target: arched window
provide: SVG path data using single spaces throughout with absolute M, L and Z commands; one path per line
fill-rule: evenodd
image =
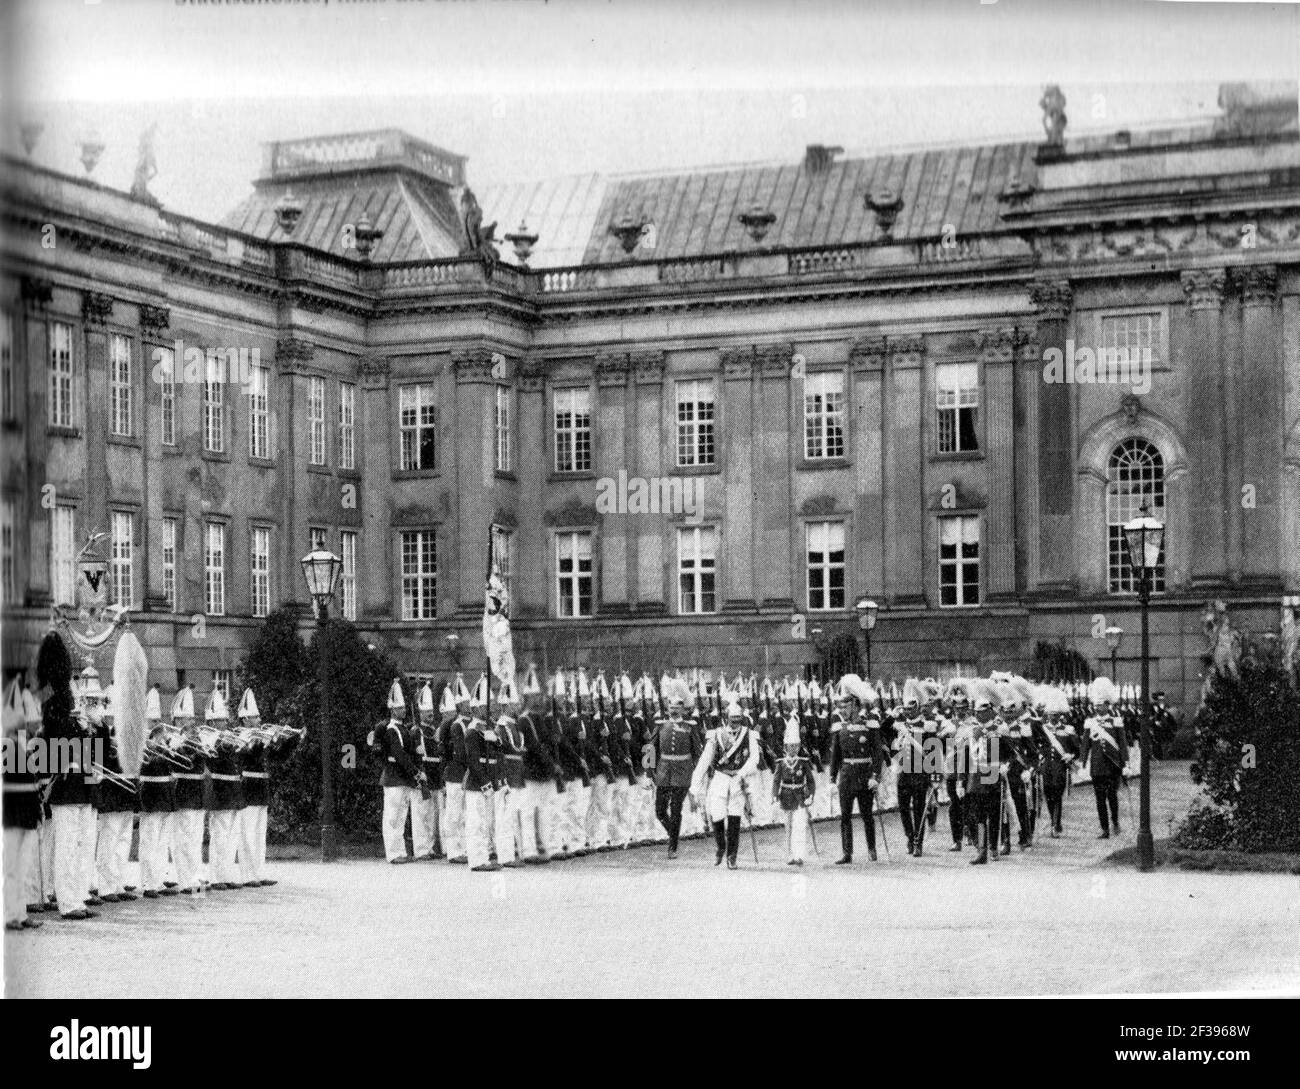
M 1108 461 L 1106 502 L 1108 565 L 1108 588 L 1111 593 L 1137 593 L 1138 577 L 1129 564 L 1127 547 L 1123 532 L 1123 525 L 1137 516 L 1144 502 L 1152 517 L 1166 524 L 1164 462 L 1159 450 L 1147 440 L 1130 437 L 1114 448 Z M 1163 549 L 1152 580 L 1152 590 L 1159 593 L 1165 589 L 1165 553 Z

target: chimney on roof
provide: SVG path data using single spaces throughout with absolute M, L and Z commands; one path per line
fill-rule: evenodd
M 1297 102 L 1297 86 L 1295 82 L 1274 81 L 1270 82 L 1234 82 L 1220 84 L 1217 103 L 1224 113 L 1215 123 L 1215 134 L 1225 136 L 1254 136 L 1294 132 L 1300 127 L 1300 109 Z
M 826 172 L 833 163 L 835 156 L 843 152 L 843 147 L 817 144 L 811 144 L 806 147 L 805 157 L 803 165 L 805 170 L 810 174 L 816 175 Z

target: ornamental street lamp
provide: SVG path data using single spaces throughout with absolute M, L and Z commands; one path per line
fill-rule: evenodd
M 313 599 L 317 624 L 318 670 L 320 698 L 321 758 L 321 858 L 327 862 L 336 859 L 338 854 L 335 826 L 335 809 L 332 771 L 333 745 L 328 694 L 330 673 L 326 657 L 325 631 L 329 618 L 329 606 L 342 570 L 342 559 L 327 550 L 315 549 L 300 561 L 309 593 Z
M 1139 578 L 1138 593 L 1141 611 L 1141 754 L 1139 831 L 1137 838 L 1139 870 L 1148 871 L 1154 869 L 1154 848 L 1150 822 L 1150 760 L 1151 746 L 1150 709 L 1149 604 L 1153 578 L 1162 552 L 1164 525 L 1152 518 L 1145 502 L 1136 518 L 1125 524 L 1123 529 L 1128 551 L 1128 563 Z
M 865 597 L 859 599 L 856 603 L 859 625 L 864 634 L 866 658 L 866 678 L 870 680 L 872 667 L 871 662 L 871 632 L 877 622 L 878 606 L 876 602 Z
M 1116 683 L 1116 661 L 1118 649 L 1123 636 L 1123 629 L 1117 626 L 1111 625 L 1105 629 L 1105 639 L 1110 652 L 1110 660 L 1111 664 L 1110 677 L 1112 683 Z

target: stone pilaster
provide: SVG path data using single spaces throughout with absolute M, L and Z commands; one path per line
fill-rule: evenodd
M 649 479 L 664 475 L 665 457 L 670 432 L 664 418 L 663 391 L 665 357 L 663 351 L 637 351 L 630 354 L 629 363 L 633 374 L 636 429 L 636 475 Z M 662 613 L 667 610 L 666 595 L 668 551 L 665 541 L 666 525 L 664 518 L 641 516 L 636 519 L 635 536 L 636 577 L 635 606 L 638 612 Z
M 724 522 L 722 538 L 727 546 L 721 553 L 721 586 L 726 595 L 722 608 L 727 611 L 750 611 L 756 608 L 754 560 L 755 554 L 755 509 L 759 494 L 754 482 L 754 460 L 755 450 L 753 429 L 756 358 L 751 347 L 726 348 L 721 354 L 723 378 L 715 429 L 717 457 L 723 459 L 724 505 Z
M 271 384 L 271 397 L 279 406 L 280 425 L 275 432 L 280 446 L 276 452 L 277 470 L 282 484 L 280 492 L 280 521 L 286 539 L 305 549 L 311 517 L 311 489 L 306 466 L 310 448 L 308 412 L 309 394 L 308 378 L 315 355 L 315 343 L 291 334 L 278 339 L 275 350 L 275 364 Z M 311 608 L 306 588 L 300 576 L 286 581 L 282 587 L 284 600 L 305 609 Z M 359 602 L 358 617 L 364 616 L 366 590 L 378 591 L 381 587 L 369 585 L 376 580 L 362 578 L 362 596 Z M 373 534 L 363 534 L 362 549 L 366 570 L 388 570 L 372 566 L 366 538 Z M 370 435 L 371 427 L 367 418 L 365 432 Z M 202 392 L 199 388 L 200 412 Z M 227 403 L 231 393 L 227 388 Z M 201 536 L 201 525 L 196 532 Z
M 758 478 L 763 482 L 756 505 L 758 518 L 755 534 L 755 556 L 763 558 L 756 571 L 755 594 L 762 607 L 785 609 L 794 607 L 794 577 L 791 548 L 794 521 L 793 500 L 791 495 L 793 458 L 802 456 L 802 435 L 791 435 L 791 413 L 801 414 L 801 381 L 791 381 L 791 351 L 773 346 L 765 346 L 756 352 L 756 363 L 761 376 L 761 391 L 755 397 Z
M 918 335 L 890 336 L 887 342 L 885 489 L 885 592 L 893 605 L 924 605 L 926 584 L 922 548 L 917 546 L 924 540 L 924 507 L 922 467 L 922 376 L 925 347 L 924 338 Z
M 854 541 L 851 551 L 853 570 L 848 589 L 851 600 L 863 595 L 878 599 L 883 596 L 885 584 L 885 529 L 883 385 L 887 342 L 883 336 L 873 335 L 855 340 L 848 354 L 852 384 L 852 409 L 850 431 L 853 443 L 852 455 L 855 472 L 854 523 Z
M 1010 600 L 1016 596 L 1016 496 L 1017 490 L 1014 414 L 1015 410 L 1015 328 L 999 327 L 985 331 L 981 339 L 981 360 L 984 378 L 985 401 L 987 406 L 985 433 L 988 499 L 986 533 L 985 583 L 989 601 Z
M 1275 266 L 1250 266 L 1239 269 L 1235 277 L 1241 294 L 1242 312 L 1241 358 L 1235 398 L 1239 425 L 1240 478 L 1234 478 L 1228 492 L 1232 517 L 1241 527 L 1234 536 L 1241 544 L 1235 566 L 1246 583 L 1276 584 L 1281 575 L 1280 502 L 1284 391 L 1280 354 L 1280 318 L 1277 304 L 1278 274 Z M 1247 484 L 1254 488 L 1251 507 L 1242 491 Z
M 478 345 L 469 349 L 454 351 L 451 358 L 455 381 L 454 401 L 451 413 L 439 413 L 438 427 L 447 429 L 446 439 L 455 446 L 456 463 L 447 470 L 454 474 L 456 503 L 455 532 L 459 560 L 453 569 L 459 581 L 447 594 L 441 589 L 443 564 L 440 559 L 439 597 L 455 599 L 459 611 L 482 608 L 483 573 L 486 567 L 489 528 L 495 508 L 494 487 L 495 447 L 493 353 L 487 346 Z M 439 440 L 440 451 L 451 448 L 446 441 Z
M 1038 535 L 1035 529 L 1036 499 L 1038 492 L 1038 469 L 1035 453 L 1038 448 L 1038 397 L 1042 386 L 1043 358 L 1036 328 L 1031 324 L 1018 327 L 1016 333 L 1014 432 L 1016 477 L 1015 498 L 1015 585 L 1019 592 L 1032 591 L 1037 585 L 1039 574 Z
M 630 360 L 626 353 L 603 353 L 596 358 L 596 368 L 598 402 L 596 406 L 594 463 L 600 476 L 616 478 L 620 469 L 631 473 L 627 445 L 627 391 Z M 597 543 L 600 549 L 599 612 L 606 615 L 627 611 L 629 604 L 629 514 L 603 516 Z
M 1074 497 L 1072 414 L 1070 386 L 1063 383 L 1040 383 L 1038 388 L 1037 503 L 1039 588 L 1057 592 L 1067 591 L 1074 583 L 1074 563 L 1073 501 Z M 1068 321 L 1073 301 L 1072 289 L 1067 281 L 1039 281 L 1030 286 L 1030 299 L 1037 312 L 1037 341 L 1043 353 L 1054 348 L 1065 356 Z
M 1197 486 L 1190 491 L 1191 575 L 1193 587 L 1223 583 L 1226 576 L 1225 460 L 1227 432 L 1224 399 L 1224 378 L 1221 341 L 1221 308 L 1226 278 L 1222 268 L 1185 271 L 1181 279 L 1188 306 L 1187 366 L 1188 412 L 1187 447 L 1190 473 Z
M 515 616 L 541 616 L 546 614 L 548 586 L 554 560 L 541 518 L 541 503 L 546 491 L 544 482 L 548 469 L 545 452 L 548 448 L 546 431 L 547 417 L 545 393 L 546 375 L 544 363 L 535 357 L 524 357 L 516 370 L 516 477 L 519 482 L 522 517 L 516 533 L 516 569 L 512 576 L 513 605 L 512 612 Z
M 358 361 L 357 462 L 362 471 L 361 502 L 365 514 L 359 540 L 357 620 L 369 617 L 391 618 L 395 615 L 391 575 L 395 563 L 388 501 L 367 502 L 372 491 L 376 497 L 389 495 L 393 462 L 393 412 L 390 394 L 390 363 L 386 357 L 366 354 Z M 287 421 L 283 434 L 293 434 L 292 420 Z M 280 463 L 280 473 L 286 473 L 290 466 Z M 292 406 L 285 404 L 283 411 L 291 414 Z M 294 460 L 291 453 L 279 461 Z

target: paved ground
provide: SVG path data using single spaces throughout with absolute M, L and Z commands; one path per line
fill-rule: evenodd
M 970 852 L 946 853 L 945 815 L 925 859 L 901 858 L 897 816 L 888 818 L 893 860 L 838 868 L 838 826 L 817 826 L 822 855 L 797 872 L 784 865 L 778 831 L 760 832 L 758 867 L 745 839 L 739 872 L 713 868 L 711 843 L 689 841 L 673 864 L 651 847 L 485 876 L 439 862 L 393 867 L 379 861 L 279 862 L 274 888 L 105 907 L 99 919 L 78 924 L 49 919 L 40 932 L 6 936 L 6 993 L 11 996 L 672 996 L 820 996 L 1138 993 L 1208 991 L 1300 991 L 1300 882 L 1290 875 L 1141 874 L 1103 862 L 1105 851 L 1133 842 L 1130 827 L 1119 841 L 1097 842 L 1090 790 L 1076 790 L 1066 806 L 1067 836 L 987 867 L 969 867 Z M 1158 837 L 1191 796 L 1185 764 L 1157 765 L 1152 821 Z

